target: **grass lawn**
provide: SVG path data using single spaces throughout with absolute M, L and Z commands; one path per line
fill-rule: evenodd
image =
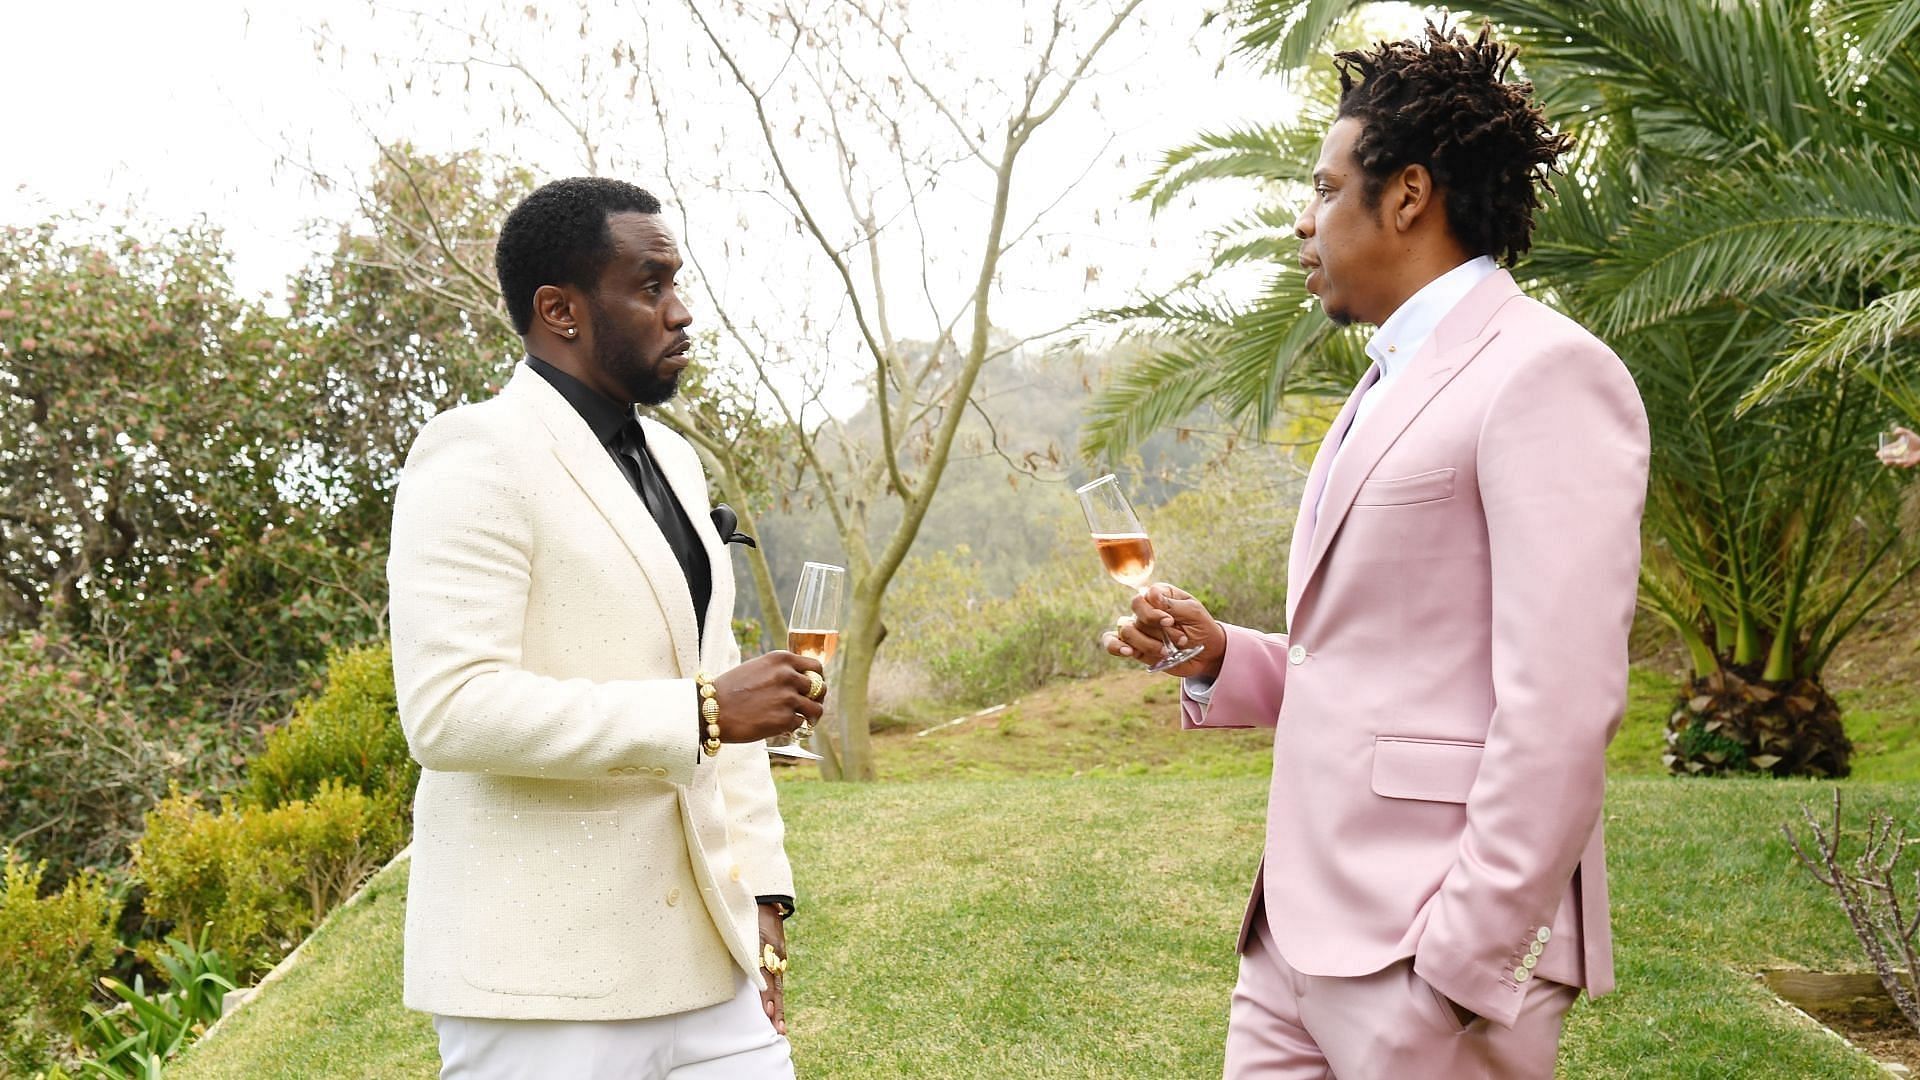
M 966 1077 L 1217 1077 L 1234 965 L 1230 942 L 1261 837 L 1267 755 L 1262 733 L 1175 733 L 1165 683 L 1122 674 L 1042 691 L 1003 713 L 922 737 L 899 731 L 879 740 L 884 783 L 857 787 L 817 783 L 804 773 L 787 776 L 782 789 L 804 912 L 792 926 L 796 970 L 790 1007 L 800 1075 L 812 1078 Z M 1637 674 L 1634 713 L 1621 733 L 1608 811 L 1621 991 L 1575 1009 L 1563 1045 L 1562 1074 L 1573 1077 L 1876 1077 L 1875 1066 L 1776 1004 L 1751 974 L 1764 967 L 1857 968 L 1854 942 L 1837 910 L 1793 864 L 1777 828 L 1801 800 L 1825 798 L 1826 786 L 1794 782 L 1677 780 L 1658 776 L 1658 730 L 1669 683 Z M 191 1053 L 176 1073 L 183 1077 L 434 1076 L 436 1062 L 430 1024 L 398 1005 L 404 875 L 390 875 L 308 944 L 308 960 Z M 1848 783 L 1849 804 L 1913 810 L 1920 784 Z

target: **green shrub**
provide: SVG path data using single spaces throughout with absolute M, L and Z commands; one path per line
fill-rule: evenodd
M 268 736 L 264 750 L 249 763 L 247 796 L 253 803 L 268 809 L 315 797 L 329 780 L 360 791 L 378 804 L 382 813 L 404 824 L 410 818 L 411 800 L 421 770 L 411 757 L 398 718 L 390 647 L 383 643 L 334 654 L 330 660 L 323 692 L 299 702 L 289 723 Z
M 1061 678 L 1078 678 L 1095 674 L 1113 662 L 1093 644 L 1103 625 L 1080 598 L 1022 589 L 1009 599 L 994 604 L 977 630 L 948 636 L 949 647 L 928 657 L 927 666 L 951 700 L 963 705 L 1001 704 Z
M 146 810 L 164 790 L 168 766 L 188 763 L 183 755 L 169 754 L 150 739 L 119 699 L 120 671 L 105 659 L 63 640 L 35 633 L 0 640 L 0 841 L 10 837 L 23 856 L 45 863 L 55 885 L 85 867 L 104 869 L 121 864 Z
M 889 597 L 887 659 L 921 668 L 932 677 L 943 699 L 959 706 L 1002 703 L 1060 678 L 1083 677 L 1114 669 L 1117 662 L 1098 647 L 1098 637 L 1128 610 L 1128 592 L 1105 577 L 1082 525 L 1076 520 L 1063 526 L 1052 553 L 1012 592 L 987 587 L 988 571 L 965 545 L 909 560 Z M 1160 506 L 1140 509 L 1155 543 L 1157 579 L 1175 582 L 1202 599 L 1219 619 L 1269 630 L 1283 629 L 1291 522 L 1297 509 L 1298 483 L 1274 465 L 1249 456 L 1240 475 L 1215 474 Z
M 208 810 L 199 800 L 176 792 L 147 814 L 147 831 L 135 848 L 135 871 L 147 888 L 146 909 L 150 916 L 187 928 L 205 927 L 207 946 L 229 956 L 242 974 L 249 975 L 271 967 L 400 846 L 405 825 L 362 791 L 328 779 L 311 800 L 297 799 L 270 809 L 223 800 L 217 810 Z
M 9 849 L 0 872 L 0 1075 L 29 1075 L 52 1064 L 67 1052 L 81 1024 L 94 980 L 112 964 L 117 948 L 113 930 L 120 908 L 99 876 L 85 871 L 69 878 L 59 893 L 40 897 L 45 866 L 23 862 Z

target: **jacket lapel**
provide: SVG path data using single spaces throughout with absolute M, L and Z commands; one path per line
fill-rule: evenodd
M 710 568 L 711 593 L 706 616 L 706 638 L 701 644 L 701 657 L 718 657 L 724 655 L 724 644 L 732 637 L 731 620 L 734 607 L 734 585 L 729 553 L 711 518 L 702 463 L 696 453 L 687 453 L 685 442 L 656 420 L 642 418 L 641 422 L 647 434 L 647 444 L 691 522 L 706 552 Z
M 1503 269 L 1479 284 L 1444 317 L 1405 372 L 1389 389 L 1351 441 L 1339 447 L 1325 478 L 1325 496 L 1320 502 L 1302 572 L 1294 585 L 1294 567 L 1290 565 L 1290 616 L 1313 579 L 1358 493 L 1376 465 L 1438 393 L 1448 385 L 1500 332 L 1491 322 L 1496 311 L 1522 293 Z
M 1307 480 L 1290 547 L 1286 614 L 1290 626 L 1300 590 L 1306 579 L 1306 569 L 1315 531 L 1322 494 L 1327 483 L 1329 470 L 1351 424 L 1360 400 L 1378 381 L 1382 372 L 1377 364 L 1369 367 L 1330 427 L 1317 452 Z
M 699 668 L 699 644 L 693 605 L 683 570 L 664 535 L 617 466 L 572 406 L 537 373 L 520 364 L 502 395 L 518 400 L 533 411 L 554 438 L 552 451 L 636 559 L 666 617 L 667 627 L 683 676 Z

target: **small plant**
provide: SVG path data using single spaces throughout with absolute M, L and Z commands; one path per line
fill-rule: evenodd
M 171 987 L 165 992 L 149 995 L 139 975 L 131 987 L 109 977 L 100 981 L 122 1003 L 110 1010 L 87 1006 L 88 1023 L 82 1034 L 82 1043 L 94 1056 L 84 1063 L 85 1076 L 118 1079 L 160 1077 L 164 1063 L 179 1054 L 191 1040 L 203 1034 L 221 1015 L 225 994 L 238 986 L 232 965 L 218 952 L 170 937 L 166 939 L 167 952 L 156 958 Z
M 1790 822 L 1781 826 L 1797 858 L 1820 883 L 1833 890 L 1876 974 L 1910 1026 L 1920 1033 L 1920 986 L 1916 986 L 1914 974 L 1920 966 L 1920 866 L 1902 857 L 1909 845 L 1920 841 L 1886 811 L 1876 811 L 1867 821 L 1859 853 L 1847 866 L 1841 852 L 1844 840 L 1841 792 L 1835 787 L 1831 822 L 1824 828 L 1809 805 L 1800 807 L 1809 833 L 1805 847 Z

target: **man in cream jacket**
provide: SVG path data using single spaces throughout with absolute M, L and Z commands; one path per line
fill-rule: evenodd
M 819 717 L 825 688 L 817 662 L 781 651 L 742 664 L 730 630 L 734 585 L 696 454 L 684 441 L 633 408 L 668 401 L 687 362 L 689 313 L 674 289 L 680 254 L 651 194 L 617 180 L 559 180 L 533 193 L 509 214 L 495 256 L 503 295 L 528 356 L 498 397 L 439 415 L 423 429 L 409 456 L 397 494 L 389 571 L 394 661 L 402 724 L 423 773 L 417 796 L 405 943 L 405 1003 L 435 1015 L 445 1078 L 629 1078 L 792 1077 L 779 985 L 793 888 L 764 740 Z

